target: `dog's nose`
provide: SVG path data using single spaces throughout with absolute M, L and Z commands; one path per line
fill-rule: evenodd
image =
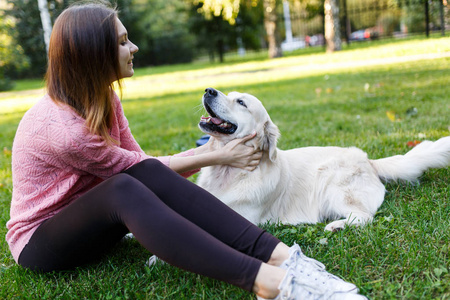
M 216 97 L 218 94 L 217 90 L 216 90 L 213 88 L 209 88 L 205 89 L 205 92 L 207 96 L 211 96 Z

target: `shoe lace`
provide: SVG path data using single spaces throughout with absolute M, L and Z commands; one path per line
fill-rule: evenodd
M 322 295 L 317 293 L 317 289 L 306 282 L 297 280 L 293 269 L 288 269 L 286 277 L 284 281 L 280 285 L 279 290 L 280 288 L 280 293 L 277 299 L 285 300 L 289 300 L 300 299 L 297 297 L 302 296 L 301 300 L 302 299 L 319 299 L 322 297 L 314 297 L 316 296 L 320 296 Z
M 301 261 L 308 263 L 306 264 L 311 264 L 317 268 L 318 269 L 325 270 L 325 265 L 324 265 L 320 262 L 303 254 L 304 253 L 300 250 L 299 250 L 297 255 L 294 255 L 293 257 L 296 261 L 296 263 L 299 263 Z

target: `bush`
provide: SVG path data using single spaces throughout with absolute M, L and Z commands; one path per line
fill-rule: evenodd
M 2 91 L 6 91 L 11 90 L 14 86 L 14 82 L 10 79 L 6 77 L 2 74 L 2 70 L 0 68 L 0 92 Z
M 378 27 L 382 30 L 381 34 L 385 36 L 392 36 L 393 32 L 399 30 L 400 22 L 400 17 L 398 13 L 390 11 L 386 11 L 380 15 L 377 21 L 377 23 Z
M 187 34 L 184 32 L 171 33 L 173 34 L 163 36 L 159 38 L 154 38 L 150 48 L 150 59 L 149 63 L 153 65 L 169 64 L 182 63 L 187 63 L 193 61 L 195 41 L 194 36 Z
M 186 23 L 188 19 L 187 12 L 188 7 L 186 3 L 176 0 L 154 0 L 151 4 L 136 4 L 129 0 L 123 0 L 119 3 L 120 17 L 124 25 L 128 30 L 131 41 L 139 47 L 139 51 L 136 55 L 135 66 L 138 67 L 152 65 L 192 62 L 195 44 L 195 37 L 189 33 Z
M 13 35 L 14 25 L 11 19 L 5 18 L 3 14 L 0 14 L 0 58 L 1 56 L 0 65 L 0 91 L 10 90 L 14 85 L 12 79 L 13 78 L 17 77 L 17 74 L 29 68 L 29 62 L 21 46 L 16 41 Z
M 406 27 L 408 33 L 425 32 L 425 17 L 423 7 L 424 6 L 417 4 L 413 5 L 406 6 L 403 10 L 403 15 L 402 19 L 403 23 Z

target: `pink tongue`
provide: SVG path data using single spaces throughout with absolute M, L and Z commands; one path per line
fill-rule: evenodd
M 224 120 L 217 118 L 213 118 L 212 116 L 211 120 L 214 124 L 218 125 L 224 122 L 222 121 Z

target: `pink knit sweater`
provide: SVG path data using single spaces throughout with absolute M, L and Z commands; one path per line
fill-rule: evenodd
M 10 219 L 7 223 L 8 230 L 6 238 L 13 256 L 17 263 L 20 254 L 36 229 L 42 222 L 56 214 L 63 208 L 99 183 L 103 180 L 128 168 L 141 161 L 152 157 L 144 153 L 132 135 L 123 111 L 119 98 L 115 95 L 115 116 L 110 133 L 113 138 L 121 143 L 117 146 L 108 146 L 100 136 L 91 134 L 85 124 L 85 120 L 81 117 L 69 106 L 55 103 L 47 94 L 25 114 L 18 127 L 13 145 L 12 164 L 13 191 L 10 214 Z M 171 157 L 156 157 L 167 166 Z M 191 156 L 195 152 L 191 149 L 176 156 Z M 198 171 L 198 169 L 181 175 L 187 177 Z

